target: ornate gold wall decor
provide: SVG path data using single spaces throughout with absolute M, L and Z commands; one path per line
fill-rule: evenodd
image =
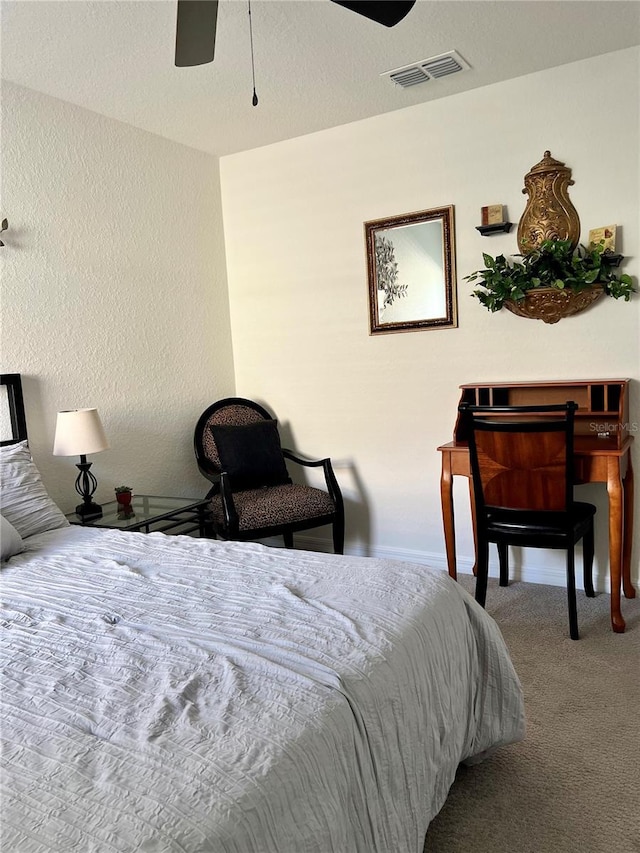
M 546 150 L 543 158 L 525 177 L 525 188 L 521 191 L 529 195 L 528 201 L 518 226 L 517 239 L 520 252 L 525 254 L 536 248 L 545 240 L 570 240 L 573 249 L 578 244 L 580 233 L 580 223 L 578 214 L 568 196 L 568 186 L 575 184 L 571 177 L 571 170 L 563 163 L 552 158 L 550 151 Z
M 553 324 L 565 317 L 571 316 L 586 309 L 604 293 L 602 285 L 594 285 L 582 291 L 560 290 L 553 288 L 535 288 L 527 291 L 524 299 L 516 301 L 506 301 L 503 306 L 516 315 L 533 319 L 540 319 L 549 324 Z

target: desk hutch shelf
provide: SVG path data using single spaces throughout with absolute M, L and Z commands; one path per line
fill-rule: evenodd
M 579 407 L 575 415 L 575 434 L 581 441 L 592 439 L 601 446 L 620 448 L 629 433 L 629 406 L 628 397 L 629 379 L 600 380 L 534 382 L 469 384 L 460 386 L 462 392 L 460 402 L 485 406 L 516 406 L 562 404 L 568 401 L 575 401 Z M 459 417 L 454 432 L 454 441 L 465 441 Z

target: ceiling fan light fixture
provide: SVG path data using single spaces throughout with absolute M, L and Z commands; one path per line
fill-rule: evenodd
M 175 66 L 180 67 L 188 67 L 202 65 L 212 62 L 214 58 L 218 8 L 218 0 L 177 0 L 176 42 L 175 47 Z M 392 27 L 401 21 L 415 5 L 416 0 L 331 0 L 335 3 L 385 26 Z M 254 85 L 253 104 L 258 104 Z
M 331 0 L 335 3 L 387 27 L 392 27 L 399 23 L 411 10 L 415 4 L 416 0 Z
M 175 51 L 175 66 L 180 67 L 190 67 L 209 63 L 214 60 L 215 39 L 217 22 L 218 0 L 177 0 L 176 42 Z

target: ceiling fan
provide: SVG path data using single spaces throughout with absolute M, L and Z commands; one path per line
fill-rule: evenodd
M 175 66 L 181 67 L 202 65 L 213 61 L 214 57 L 218 4 L 219 0 L 177 0 L 177 16 Z M 416 0 L 350 0 L 330 0 L 333 2 L 387 27 L 393 27 L 404 18 L 415 4 Z

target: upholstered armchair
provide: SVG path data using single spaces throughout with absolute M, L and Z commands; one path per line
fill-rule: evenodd
M 250 400 L 235 397 L 223 399 L 209 406 L 198 419 L 194 435 L 194 450 L 199 470 L 213 485 L 206 496 L 211 498 L 212 527 L 218 537 L 230 540 L 252 540 L 282 534 L 286 548 L 293 548 L 293 532 L 331 524 L 333 529 L 333 544 L 335 553 L 344 553 L 344 512 L 342 496 L 329 458 L 318 460 L 307 459 L 281 447 L 276 420 L 260 405 Z M 325 479 L 326 490 L 292 482 L 287 469 L 287 462 L 310 468 L 322 467 Z

